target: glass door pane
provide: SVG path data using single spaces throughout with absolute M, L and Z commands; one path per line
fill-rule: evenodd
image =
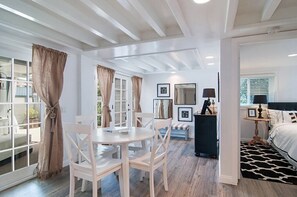
M 127 126 L 127 85 L 127 81 L 124 77 L 118 76 L 115 79 L 115 91 L 114 89 L 115 97 L 114 108 L 115 120 L 114 122 L 116 127 L 123 127 Z

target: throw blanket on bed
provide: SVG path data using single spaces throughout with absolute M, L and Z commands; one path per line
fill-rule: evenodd
M 268 140 L 271 144 L 272 143 L 291 159 L 294 161 L 292 162 L 297 164 L 297 123 L 280 123 L 275 125 L 274 125 L 270 133 L 270 135 Z

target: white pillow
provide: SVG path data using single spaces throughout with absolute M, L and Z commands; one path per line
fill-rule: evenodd
M 270 125 L 272 128 L 275 124 L 279 123 L 283 123 L 283 111 L 279 110 L 267 109 L 267 113 L 268 117 L 270 120 Z
M 297 111 L 283 111 L 283 122 L 286 123 L 297 123 L 296 116 Z

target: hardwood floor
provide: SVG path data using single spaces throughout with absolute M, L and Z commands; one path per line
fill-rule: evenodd
M 165 197 L 185 197 L 224 196 L 228 197 L 232 196 L 237 197 L 264 197 L 262 196 L 277 197 L 281 196 L 290 197 L 297 196 L 297 186 L 265 181 L 260 181 L 242 178 L 239 182 L 238 186 L 227 185 L 218 183 L 218 160 L 198 157 L 194 157 L 194 142 L 175 139 L 172 139 L 170 143 L 168 169 L 168 176 L 169 192 L 165 192 L 162 179 L 162 173 L 161 169 L 155 172 L 155 192 L 156 196 Z M 33 179 L 7 190 L 0 192 L 0 196 L 10 197 L 19 196 L 41 197 L 45 196 L 56 197 L 61 197 L 68 196 L 69 188 L 69 169 L 65 168 L 61 174 L 46 181 L 41 181 L 37 179 Z M 139 171 L 134 170 L 130 170 L 130 195 L 134 197 L 149 196 L 149 185 L 147 177 L 143 182 L 139 182 Z M 98 196 L 111 197 L 120 196 L 118 180 L 113 174 L 102 180 L 102 189 L 98 191 Z M 81 181 L 76 181 L 76 196 L 86 197 L 92 196 L 91 187 L 88 183 L 87 192 L 80 193 Z

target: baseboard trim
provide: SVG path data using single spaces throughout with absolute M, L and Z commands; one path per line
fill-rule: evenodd
M 4 174 L 0 176 L 0 191 L 2 191 L 9 188 L 36 177 L 36 175 L 34 172 L 35 169 L 37 164 L 35 164 L 25 168 L 19 169 L 13 172 Z
M 220 175 L 219 178 L 219 182 L 222 183 L 226 184 L 237 185 L 238 183 L 238 179 L 235 178 L 230 176 Z

